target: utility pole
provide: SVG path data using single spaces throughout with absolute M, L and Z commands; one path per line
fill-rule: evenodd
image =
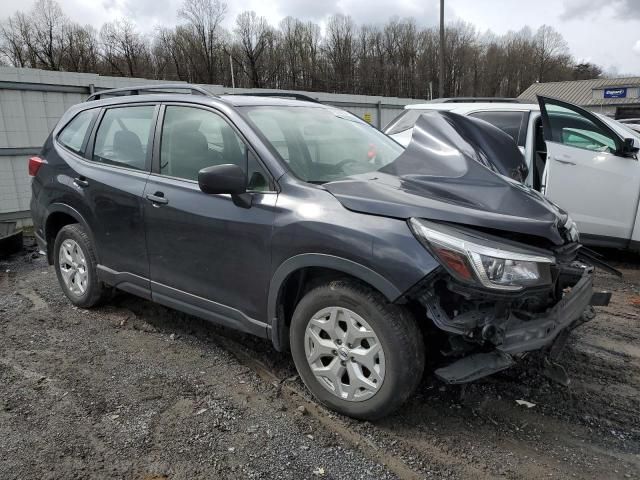
M 231 74 L 232 88 L 233 92 L 235 89 L 235 84 L 234 73 L 233 62 L 231 53 L 229 54 L 230 68 Z
M 445 47 L 444 12 L 444 0 L 440 0 L 440 44 L 439 67 L 439 98 L 444 98 L 444 85 L 445 77 L 444 73 L 445 59 L 444 61 L 445 53 Z

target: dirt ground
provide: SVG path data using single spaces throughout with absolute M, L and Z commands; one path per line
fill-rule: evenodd
M 0 479 L 132 478 L 137 479 L 250 478 L 404 479 L 571 478 L 608 479 L 640 478 L 640 260 L 617 259 L 625 275 L 622 280 L 599 273 L 596 286 L 614 291 L 612 305 L 599 309 L 596 319 L 573 332 L 562 360 L 572 380 L 568 388 L 548 381 L 527 361 L 508 371 L 466 386 L 445 386 L 427 373 L 415 397 L 396 414 L 376 423 L 359 422 L 332 413 L 315 403 L 299 380 L 289 356 L 274 352 L 268 342 L 229 331 L 120 292 L 100 309 L 88 310 L 73 308 L 59 289 L 54 271 L 32 249 L 0 262 Z M 530 408 L 516 404 L 520 399 L 536 404 Z

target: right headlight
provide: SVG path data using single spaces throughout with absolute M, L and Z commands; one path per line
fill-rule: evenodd
M 529 253 L 518 247 L 511 245 L 503 245 L 493 240 L 484 240 L 444 226 L 413 217 L 409 222 L 411 229 L 419 240 L 431 251 L 435 254 L 445 268 L 458 280 L 468 283 L 475 283 L 490 289 L 516 291 L 526 287 L 548 285 L 552 282 L 550 266 L 556 261 L 553 256 Z

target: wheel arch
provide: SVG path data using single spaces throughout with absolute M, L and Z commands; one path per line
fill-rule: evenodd
M 44 234 L 47 245 L 47 259 L 50 265 L 53 264 L 53 251 L 56 237 L 58 233 L 64 226 L 75 223 L 82 225 L 95 247 L 95 240 L 91 229 L 88 223 L 81 213 L 69 205 L 61 203 L 53 203 L 47 210 L 44 225 Z M 96 251 L 96 257 L 99 255 Z
M 301 287 L 304 280 L 296 277 L 312 272 L 326 279 L 330 273 L 351 277 L 364 283 L 380 292 L 389 302 L 394 302 L 402 295 L 402 291 L 386 278 L 368 267 L 348 259 L 328 254 L 308 253 L 294 256 L 284 261 L 276 270 L 272 278 L 269 289 L 267 310 L 268 318 L 271 328 L 271 339 L 276 350 L 281 351 L 286 350 L 288 346 L 288 334 L 287 315 L 283 312 L 284 298 L 292 282 Z M 300 296 L 301 291 L 297 291 L 296 297 Z

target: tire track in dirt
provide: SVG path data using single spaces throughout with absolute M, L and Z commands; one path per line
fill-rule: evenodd
M 320 406 L 308 397 L 307 393 L 290 384 L 287 379 L 279 378 L 270 368 L 247 351 L 246 347 L 227 337 L 217 336 L 213 341 L 230 352 L 243 364 L 254 371 L 266 382 L 277 383 L 285 394 L 285 398 L 293 407 L 303 402 L 306 409 L 321 425 L 339 435 L 342 439 L 358 449 L 372 460 L 384 465 L 402 479 L 410 480 L 423 478 L 425 474 L 424 468 L 417 470 L 406 463 L 399 456 L 389 453 L 381 446 L 375 444 L 371 439 L 352 428 L 333 414 L 329 414 Z M 447 454 L 441 450 L 425 442 L 407 442 L 405 438 L 386 429 L 386 443 L 392 443 L 414 457 L 423 456 L 433 463 L 431 470 L 444 470 L 453 469 L 464 478 L 472 478 L 480 480 L 494 478 L 484 471 L 472 465 L 460 458 Z

